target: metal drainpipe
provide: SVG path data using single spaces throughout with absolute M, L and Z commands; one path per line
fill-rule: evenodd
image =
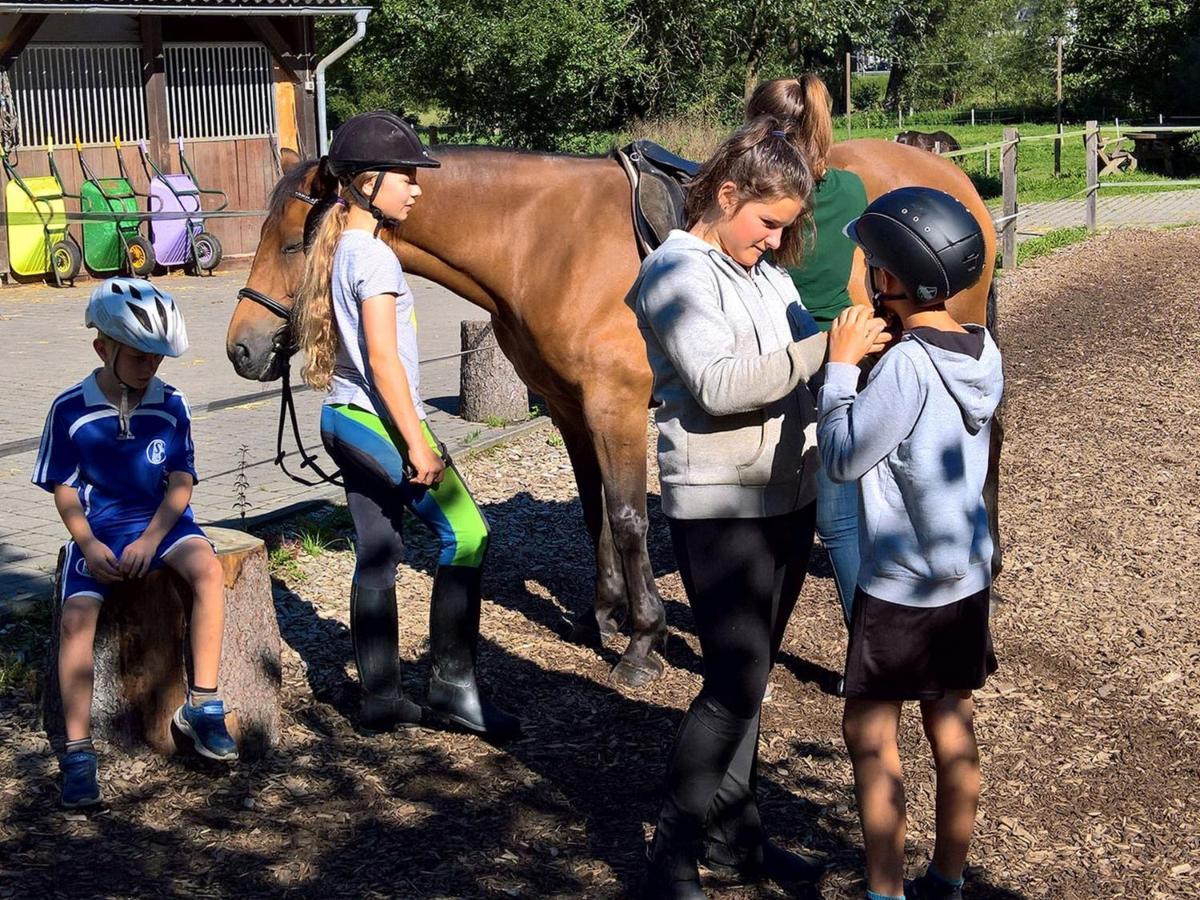
M 349 38 L 318 62 L 315 72 L 315 84 L 317 104 L 319 153 L 322 157 L 328 152 L 327 119 L 325 85 L 325 72 L 328 67 L 339 59 L 354 46 L 364 39 L 366 32 L 366 21 L 370 10 L 357 10 L 355 14 L 355 32 Z

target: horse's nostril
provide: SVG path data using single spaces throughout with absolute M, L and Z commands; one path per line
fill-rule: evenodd
M 236 343 L 233 349 L 236 363 L 244 364 L 249 360 L 250 354 L 249 349 L 242 343 Z

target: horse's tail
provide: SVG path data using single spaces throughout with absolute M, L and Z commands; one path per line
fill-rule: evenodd
M 796 140 L 805 154 L 815 177 L 819 179 L 825 176 L 828 156 L 833 144 L 832 98 L 823 80 L 814 73 L 806 73 L 796 78 L 779 78 L 759 84 L 745 108 L 747 121 L 762 115 L 769 115 L 792 124 L 796 135 Z

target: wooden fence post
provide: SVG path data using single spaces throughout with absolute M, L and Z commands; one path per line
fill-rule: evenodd
M 492 321 L 463 320 L 461 326 L 462 355 L 460 365 L 460 417 L 471 422 L 501 422 L 506 425 L 528 419 L 530 407 L 528 389 L 517 374 L 511 363 L 501 350 L 496 340 Z
M 1017 198 L 1017 158 L 1019 134 L 1016 128 L 1006 127 L 1003 132 L 1003 143 L 1001 153 L 1002 185 L 1003 206 L 1002 211 L 1003 222 L 1002 231 L 1002 266 L 1005 271 L 1016 267 L 1017 224 L 1016 217 L 1018 209 Z
M 1096 231 L 1097 221 L 1097 196 L 1099 187 L 1098 166 L 1099 132 L 1098 121 L 1089 119 L 1086 124 L 1085 148 L 1087 180 L 1087 191 L 1085 205 L 1086 226 L 1090 232 Z

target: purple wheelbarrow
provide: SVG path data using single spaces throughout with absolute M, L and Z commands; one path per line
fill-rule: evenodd
M 216 236 L 204 229 L 204 216 L 226 209 L 229 200 L 223 191 L 200 188 L 185 154 L 184 142 L 181 136 L 177 143 L 182 174 L 166 174 L 149 155 L 145 141 L 138 142 L 149 183 L 150 232 L 156 259 L 163 266 L 180 265 L 190 266 L 197 274 L 212 272 L 221 263 L 222 247 Z M 219 196 L 220 204 L 207 212 L 202 207 L 202 195 Z

